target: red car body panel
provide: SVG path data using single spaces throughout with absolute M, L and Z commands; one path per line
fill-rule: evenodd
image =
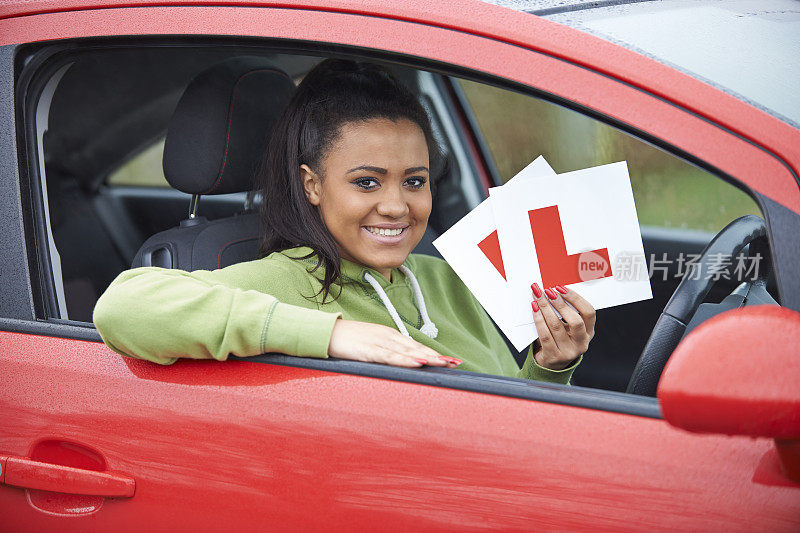
M 385 380 L 246 362 L 182 362 L 168 368 L 119 357 L 100 344 L 47 337 L 0 333 L 0 372 L 8 378 L 2 404 L 33 406 L 29 411 L 4 408 L 0 428 L 3 455 L 27 455 L 44 441 L 73 442 L 102 454 L 108 471 L 135 478 L 135 497 L 105 499 L 91 515 L 64 520 L 34 510 L 24 489 L 0 485 L 0 512 L 10 530 L 56 527 L 61 531 L 129 524 L 129 529 L 186 530 L 191 528 L 359 530 L 363 528 L 393 530 L 497 527 L 512 530 L 530 530 L 533 525 L 572 530 L 629 523 L 630 529 L 685 529 L 792 530 L 798 518 L 798 489 L 782 483 L 771 441 L 691 435 L 660 420 Z M 27 354 L 24 368 L 18 364 L 17 354 Z
M 341 530 L 478 529 L 591 529 L 796 530 L 800 522 L 800 487 L 782 477 L 772 440 L 685 433 L 661 420 L 415 384 L 242 361 L 224 363 L 184 361 L 168 368 L 120 357 L 102 344 L 0 331 L 0 372 L 7 378 L 0 402 L 0 458 L 28 458 L 135 479 L 134 497 L 60 496 L 56 493 L 0 486 L 0 510 L 9 529 L 85 530 L 87 526 L 121 529 L 310 529 Z M 0 5 L 0 44 L 92 37 L 136 35 L 236 35 L 313 41 L 400 53 L 450 64 L 517 82 L 585 106 L 689 153 L 800 214 L 800 190 L 794 175 L 800 167 L 800 132 L 720 91 L 647 58 L 555 23 L 477 2 L 331 1 L 309 2 L 216 2 L 214 6 L 180 3 L 47 1 Z

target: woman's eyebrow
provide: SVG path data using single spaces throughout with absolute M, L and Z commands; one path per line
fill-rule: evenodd
M 424 166 L 417 166 L 419 167 L 414 167 L 406 169 L 404 173 L 404 175 L 406 175 L 422 171 L 429 172 L 428 168 Z
M 386 174 L 388 173 L 387 169 L 371 166 L 363 165 L 350 169 L 345 173 L 350 173 L 362 170 L 364 170 L 381 174 Z

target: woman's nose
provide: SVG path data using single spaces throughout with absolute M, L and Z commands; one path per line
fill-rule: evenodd
M 377 206 L 377 211 L 379 215 L 395 218 L 400 218 L 406 216 L 410 211 L 402 190 L 388 190 L 388 187 L 383 193 Z

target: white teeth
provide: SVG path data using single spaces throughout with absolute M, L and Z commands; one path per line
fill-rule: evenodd
M 370 227 L 364 227 L 369 231 L 374 234 L 384 236 L 395 236 L 399 235 L 403 232 L 404 228 L 393 229 L 389 229 Z

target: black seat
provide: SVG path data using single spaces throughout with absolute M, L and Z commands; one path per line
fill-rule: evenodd
M 262 58 L 245 56 L 226 60 L 199 74 L 188 85 L 170 121 L 165 143 L 163 165 L 165 177 L 173 188 L 193 195 L 189 217 L 177 227 L 159 233 L 146 240 L 133 259 L 132 267 L 156 266 L 186 270 L 211 270 L 256 258 L 260 241 L 260 223 L 258 212 L 245 211 L 235 216 L 212 221 L 196 214 L 201 195 L 248 192 L 254 189 L 253 179 L 271 130 L 294 92 L 294 84 L 287 74 Z
M 232 217 L 211 221 L 195 214 L 201 195 L 252 191 L 254 187 L 253 179 L 272 128 L 291 96 L 295 86 L 286 74 L 260 57 L 240 57 L 224 61 L 201 73 L 191 81 L 178 104 L 169 125 L 165 145 L 163 163 L 165 176 L 172 187 L 193 195 L 189 218 L 180 222 L 179 226 L 156 234 L 146 240 L 134 257 L 131 267 L 154 266 L 187 270 L 212 270 L 255 259 L 259 250 L 261 228 L 259 213 L 246 211 Z M 429 226 L 414 252 L 440 256 L 432 244 L 437 235 Z

